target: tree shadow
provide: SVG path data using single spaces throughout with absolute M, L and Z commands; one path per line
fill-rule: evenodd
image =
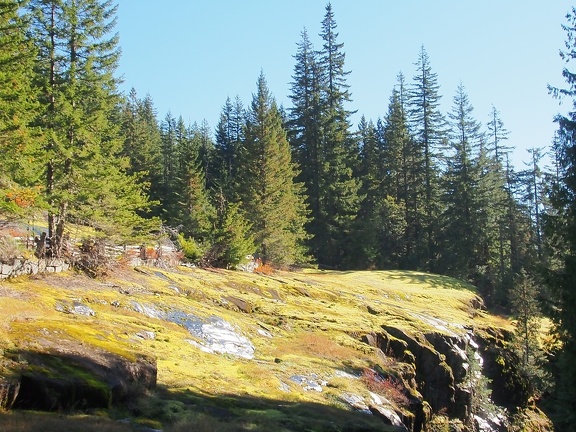
M 192 430 L 199 432 L 206 431 L 331 431 L 351 432 L 396 431 L 401 429 L 387 424 L 382 418 L 353 410 L 336 396 L 337 392 L 331 392 L 326 404 L 321 403 L 297 401 L 296 395 L 287 393 L 286 399 L 280 399 L 236 393 L 232 389 L 224 393 L 209 394 L 197 387 L 174 389 L 156 385 L 156 370 L 149 358 L 128 360 L 111 353 L 99 353 L 97 357 L 79 354 L 38 352 L 31 350 L 16 350 L 8 354 L 19 368 L 13 375 L 19 377 L 18 389 L 12 409 L 18 412 L 35 411 L 56 412 L 64 424 L 83 424 L 78 419 L 77 413 L 106 413 L 114 419 L 129 418 L 129 422 L 137 429 L 143 425 L 148 425 L 148 429 L 161 429 L 166 432 Z M 36 423 L 38 416 L 28 416 L 30 422 Z M 17 430 L 34 430 L 23 427 Z
M 401 280 L 405 283 L 416 284 L 426 284 L 438 289 L 450 289 L 471 291 L 475 293 L 477 292 L 476 287 L 471 284 L 454 278 L 449 276 L 413 271 L 394 270 L 388 272 L 391 279 Z
M 210 395 L 197 388 L 191 388 L 176 390 L 158 387 L 153 395 L 141 401 L 139 407 L 145 412 L 134 412 L 135 415 L 149 415 L 163 423 L 169 432 L 171 427 L 177 427 L 181 430 L 194 430 L 201 432 L 198 428 L 199 423 L 209 425 L 206 430 L 231 431 L 255 431 L 259 432 L 282 431 L 330 431 L 355 432 L 398 431 L 406 429 L 390 426 L 377 416 L 353 410 L 335 397 L 329 404 L 259 397 L 246 394 L 223 393 Z

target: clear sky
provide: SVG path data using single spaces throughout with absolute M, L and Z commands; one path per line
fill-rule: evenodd
M 565 83 L 561 75 L 564 64 L 557 53 L 564 45 L 566 33 L 560 28 L 573 3 L 566 0 L 331 0 L 332 7 L 339 35 L 338 42 L 343 42 L 352 101 L 348 108 L 359 112 L 351 119 L 356 125 L 361 115 L 374 122 L 386 114 L 389 98 L 399 72 L 411 83 L 421 45 L 427 51 L 432 69 L 437 74 L 444 114 L 450 110 L 457 86 L 462 82 L 473 106 L 476 119 L 486 125 L 493 104 L 499 111 L 505 126 L 510 132 L 508 143 L 517 149 L 512 158 L 517 169 L 522 169 L 529 156 L 526 149 L 550 145 L 555 128 L 553 116 L 570 108 L 570 101 L 561 105 L 548 94 L 547 84 L 562 87 Z M 317 50 L 321 48 L 320 31 L 327 1 L 322 0 L 118 0 L 118 30 L 123 54 L 118 72 L 124 79 L 123 92 L 135 88 L 140 97 L 150 94 L 162 120 L 169 110 L 174 117 L 182 116 L 186 123 L 207 121 L 214 130 L 227 97 L 233 99 L 238 95 L 247 107 L 250 103 L 260 71 L 264 72 L 271 92 L 280 105 L 290 108 L 289 92 L 295 62 L 293 58 L 304 27 Z

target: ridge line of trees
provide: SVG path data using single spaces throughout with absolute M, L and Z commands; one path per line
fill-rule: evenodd
M 486 129 L 477 120 L 463 85 L 458 86 L 451 113 L 441 113 L 438 79 L 423 45 L 419 50 L 411 83 L 400 73 L 390 97 L 386 117 L 374 121 L 362 118 L 356 131 L 351 130 L 352 101 L 344 52 L 331 4 L 327 3 L 319 34 L 321 48 L 315 49 L 305 29 L 295 51 L 289 108 L 279 107 L 268 89 L 264 72 L 258 77 L 255 95 L 247 108 L 239 98 L 225 100 L 214 134 L 206 123 L 189 125 L 169 112 L 160 122 L 151 95 L 139 96 L 134 88 L 127 96 L 119 93 L 114 75 L 120 53 L 118 36 L 114 32 L 116 9 L 110 0 L 6 0 L 2 1 L 3 51 L 6 61 L 1 79 L 18 81 L 18 87 L 3 86 L 6 116 L 2 119 L 5 173 L 0 178 L 3 214 L 24 212 L 15 202 L 32 202 L 47 213 L 48 235 L 54 256 L 66 253 L 65 227 L 68 223 L 89 221 L 98 231 L 121 242 L 140 238 L 164 225 L 178 229 L 190 259 L 209 265 L 234 265 L 244 254 L 255 253 L 272 266 L 312 264 L 334 269 L 391 268 L 424 270 L 463 278 L 481 287 L 489 302 L 506 306 L 514 277 L 523 269 L 529 272 L 546 262 L 542 216 L 546 207 L 540 153 L 534 153 L 531 166 L 517 173 L 508 162 L 507 131 L 498 111 L 493 107 Z

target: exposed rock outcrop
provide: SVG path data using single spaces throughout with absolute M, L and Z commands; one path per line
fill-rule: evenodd
M 0 282 L 0 407 L 81 412 L 126 403 L 127 412 L 158 425 L 201 416 L 220 426 L 223 410 L 235 413 L 225 419 L 240 425 L 240 417 L 255 425 L 270 421 L 268 429 L 374 431 L 477 430 L 487 424 L 495 431 L 505 430 L 496 417 L 479 416 L 477 388 L 481 388 L 483 400 L 488 398 L 487 378 L 477 387 L 481 371 L 493 380 L 492 401 L 512 411 L 526 405 L 531 389 L 517 369 L 518 360 L 509 349 L 509 333 L 498 327 L 503 321 L 473 310 L 476 294 L 456 282 L 412 272 L 310 273 L 279 273 L 273 277 L 235 272 L 181 268 L 173 272 L 147 269 L 125 270 L 113 280 L 93 280 L 73 273 Z M 161 368 L 158 392 L 148 393 L 156 384 L 156 357 Z M 529 420 L 546 416 L 526 411 Z M 448 295 L 452 301 L 444 307 L 443 300 Z
M 520 360 L 515 353 L 506 348 L 506 341 L 511 340 L 511 335 L 502 331 L 491 330 L 478 333 L 478 339 L 480 343 L 480 351 L 484 361 L 484 373 L 492 382 L 492 400 L 499 405 L 513 410 L 517 407 L 526 406 L 532 394 L 532 390 L 530 380 L 526 376 L 522 374 L 519 368 Z
M 466 423 L 473 421 L 472 412 L 473 394 L 467 386 L 469 365 L 472 360 L 468 357 L 473 352 L 485 359 L 483 373 L 493 381 L 492 392 L 492 400 L 496 405 L 507 408 L 526 406 L 530 392 L 529 382 L 519 372 L 517 368 L 518 360 L 510 350 L 506 349 L 505 340 L 511 335 L 497 332 L 490 333 L 482 332 L 477 344 L 471 332 L 464 332 L 462 336 L 437 332 L 411 334 L 401 329 L 384 325 L 379 333 L 368 334 L 363 337 L 364 341 L 404 364 L 404 373 L 399 373 L 410 392 L 411 399 L 410 408 L 415 417 L 414 426 L 409 430 L 416 431 L 425 430 L 425 425 L 430 416 L 423 408 L 428 403 L 433 413 L 442 413 Z M 413 375 L 405 372 L 413 371 Z

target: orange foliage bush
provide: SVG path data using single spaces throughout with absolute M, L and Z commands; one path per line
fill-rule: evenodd
M 255 268 L 254 271 L 256 273 L 267 275 L 270 275 L 274 273 L 274 269 L 268 264 L 262 264 Z
M 35 191 L 31 189 L 20 189 L 18 190 L 13 190 L 7 191 L 5 195 L 7 199 L 14 202 L 18 206 L 22 208 L 27 208 L 34 205 L 37 195 Z
M 157 249 L 153 247 L 147 247 L 145 253 L 145 258 L 148 259 L 158 259 L 159 255 L 159 253 Z

